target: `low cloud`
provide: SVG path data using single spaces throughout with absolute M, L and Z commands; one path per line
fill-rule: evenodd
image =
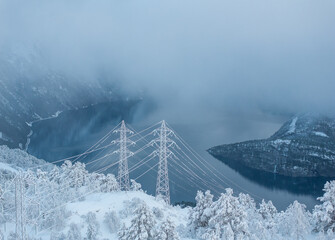
M 268 119 L 277 115 L 279 120 L 297 112 L 318 111 L 329 114 L 334 114 L 335 93 L 335 31 L 333 25 L 335 21 L 335 2 L 330 0 L 319 2 L 309 0 L 285 1 L 263 0 L 249 1 L 159 0 L 103 0 L 99 1 L 85 0 L 60 0 L 56 1 L 28 0 L 1 0 L 0 5 L 0 50 L 13 49 L 17 46 L 36 47 L 43 56 L 44 64 L 53 69 L 76 75 L 88 80 L 93 80 L 102 72 L 110 76 L 111 81 L 118 82 L 130 94 L 141 91 L 157 104 L 157 115 L 173 120 L 204 120 L 209 121 L 213 118 L 223 118 L 228 115 L 243 118 Z

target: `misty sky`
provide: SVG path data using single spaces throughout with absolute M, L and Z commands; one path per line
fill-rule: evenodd
M 296 112 L 317 111 L 335 114 L 335 88 L 335 2 L 331 0 L 316 1 L 304 0 L 230 0 L 85 0 L 0 0 L 0 50 L 24 46 L 28 48 L 37 47 L 45 59 L 44 64 L 53 69 L 82 76 L 82 80 L 94 80 L 101 70 L 106 72 L 127 91 L 131 94 L 141 89 L 145 94 L 155 101 L 162 116 L 167 114 L 184 120 L 197 119 L 211 120 L 208 116 L 220 118 L 227 116 L 270 119 L 274 116 L 287 117 Z

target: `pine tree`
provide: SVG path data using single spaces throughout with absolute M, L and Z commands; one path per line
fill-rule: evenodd
M 131 190 L 134 191 L 140 191 L 142 187 L 141 184 L 132 179 L 130 180 L 131 184 Z
M 189 218 L 189 223 L 193 229 L 197 229 L 200 227 L 207 227 L 210 219 L 212 215 L 212 211 L 211 207 L 213 203 L 213 195 L 209 193 L 211 192 L 206 190 L 205 195 L 202 191 L 198 191 L 195 199 L 196 201 L 196 206 L 191 210 Z
M 264 199 L 263 199 L 258 210 L 258 212 L 261 216 L 263 220 L 264 224 L 267 229 L 272 229 L 275 225 L 275 218 L 277 213 L 277 209 L 276 208 L 273 204 L 272 201 L 265 202 Z
M 317 240 L 327 240 L 326 236 L 323 230 L 322 230 L 318 233 L 317 238 Z
M 2 224 L 6 222 L 6 218 L 5 218 L 4 214 L 2 214 L 4 210 L 5 199 L 4 196 L 4 190 L 3 192 L 2 187 L 0 184 L 0 212 L 1 210 L 0 215 L 0 224 Z
M 82 238 L 81 233 L 79 228 L 77 224 L 72 223 L 70 226 L 70 228 L 67 234 L 66 239 L 67 240 L 81 240 Z
M 172 221 L 168 218 L 163 222 L 159 230 L 159 232 L 156 237 L 157 240 L 179 240 L 180 238 L 175 228 L 176 228 Z
M 119 239 L 122 240 L 128 240 L 130 239 L 135 240 L 149 240 L 154 239 L 155 234 L 154 233 L 155 222 L 152 213 L 146 204 L 141 204 L 134 212 L 135 216 L 132 220 L 129 228 L 123 229 L 119 232 Z
M 114 175 L 112 174 L 107 174 L 103 180 L 101 184 L 101 192 L 111 192 L 119 190 L 119 186 L 117 181 Z
M 223 231 L 223 239 L 226 240 L 234 240 L 234 233 L 230 224 L 226 224 L 228 225 L 224 226 Z
M 282 215 L 281 219 L 280 219 L 282 227 L 281 230 L 282 232 L 286 232 L 286 234 L 294 239 L 298 240 L 302 240 L 306 238 L 305 237 L 310 231 L 310 220 L 308 214 L 309 213 L 305 210 L 306 206 L 302 204 L 301 205 L 298 201 L 294 201 L 294 203 L 290 205 L 287 209 Z
M 10 234 L 8 236 L 7 240 L 18 240 L 19 238 L 19 237 L 16 233 L 12 232 L 10 232 Z
M 277 210 L 275 206 L 273 205 L 272 201 L 265 202 L 263 198 L 261 205 L 260 203 L 260 206 L 258 212 L 260 213 L 263 218 L 267 220 L 275 217 L 275 214 L 277 214 Z
M 61 167 L 62 170 L 61 179 L 64 185 L 69 185 L 67 186 L 73 187 L 77 189 L 83 186 L 87 183 L 88 173 L 86 169 L 85 168 L 85 164 L 83 163 L 77 162 L 73 165 L 72 162 L 67 160 L 64 163 Z
M 120 221 L 118 217 L 116 212 L 114 211 L 113 211 L 105 214 L 104 218 L 104 222 L 108 227 L 108 228 L 112 234 L 113 233 L 117 232 L 120 227 Z
M 251 198 L 249 194 L 240 193 L 238 197 L 238 200 L 240 204 L 241 209 L 245 214 L 245 220 L 244 218 L 245 226 L 249 229 L 254 229 L 259 227 L 259 222 L 263 220 L 262 219 L 256 208 L 256 204 L 253 198 Z M 245 234 L 248 236 L 248 233 Z M 243 233 L 242 236 L 244 235 Z
M 204 240 L 219 240 L 223 239 L 221 237 L 221 229 L 218 223 L 214 228 L 210 228 L 206 230 L 204 234 L 202 234 L 201 238 Z
M 221 194 L 220 198 L 215 202 L 214 202 L 212 206 L 213 212 L 213 216 L 209 222 L 209 226 L 213 228 L 218 224 L 221 228 L 230 226 L 235 236 L 242 236 L 249 235 L 248 225 L 246 220 L 247 215 L 240 203 L 237 197 L 233 197 L 233 189 L 227 188 L 225 194 Z M 224 229 L 221 229 L 221 233 L 222 231 Z
M 240 193 L 238 197 L 239 203 L 240 201 L 241 207 L 242 207 L 247 211 L 253 214 L 256 212 L 256 204 L 253 198 L 251 198 L 249 194 Z
M 52 232 L 50 238 L 50 240 L 65 240 L 66 238 L 65 234 L 64 233 Z
M 106 176 L 104 174 L 94 173 L 90 173 L 89 176 L 89 183 L 90 181 L 89 187 L 88 185 L 90 191 L 103 192 L 104 184 Z
M 322 230 L 326 232 L 330 230 L 335 233 L 335 181 L 330 181 L 332 182 L 327 182 L 324 187 L 324 192 L 325 192 L 323 196 L 318 198 L 322 203 L 323 204 L 315 206 L 315 208 L 313 212 L 313 216 L 316 221 L 316 228 L 318 231 L 322 231 Z
M 87 183 L 88 172 L 85 168 L 85 164 L 80 162 L 76 162 L 73 166 L 70 177 L 72 179 L 74 187 L 77 189 L 83 186 Z
M 50 181 L 51 181 L 58 184 L 60 183 L 60 171 L 58 167 L 54 166 L 54 167 L 49 174 L 49 177 Z
M 99 223 L 98 223 L 96 218 L 96 214 L 89 212 L 86 216 L 86 222 L 88 226 L 87 228 L 87 232 L 86 237 L 87 235 L 87 240 L 96 240 L 99 233 Z
M 128 230 L 126 226 L 125 225 L 124 223 L 122 226 L 122 227 L 118 232 L 118 239 L 121 240 L 126 240 L 127 238 L 126 239 L 128 232 Z
M 250 238 L 251 239 L 259 240 L 268 239 L 268 240 L 273 239 L 273 236 L 275 236 L 275 231 L 271 229 L 270 230 L 266 228 L 266 226 L 264 223 L 264 221 L 254 221 L 251 227 L 252 227 L 252 231 L 253 230 L 251 235 Z

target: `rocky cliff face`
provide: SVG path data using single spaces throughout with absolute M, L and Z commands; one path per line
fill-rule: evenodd
M 35 51 L 27 51 L 24 55 L 13 52 L 1 52 L 0 63 L 0 145 L 3 144 L 13 147 L 24 147 L 27 140 L 27 136 L 30 132 L 29 123 L 44 118 L 50 117 L 59 111 L 63 111 L 78 108 L 103 102 L 117 101 L 120 97 L 116 88 L 102 77 L 101 80 L 97 79 L 93 81 L 83 81 L 77 76 L 69 76 L 50 69 L 43 62 L 43 58 Z
M 295 117 L 284 124 L 274 135 L 267 139 L 261 140 L 256 140 L 218 146 L 212 148 L 208 150 L 210 154 L 231 166 L 242 165 L 250 168 L 292 177 L 335 177 L 335 119 L 324 116 L 312 114 L 303 114 Z

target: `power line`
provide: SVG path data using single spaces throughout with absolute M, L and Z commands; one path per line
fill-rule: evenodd
M 215 176 L 219 179 L 224 182 L 225 181 L 212 171 L 214 170 L 215 171 L 232 184 L 236 186 L 236 187 L 260 200 L 265 199 L 247 190 L 233 181 L 231 180 L 220 172 L 218 170 L 200 156 L 200 154 L 199 154 L 179 135 L 175 131 L 175 134 L 180 143 L 197 159 L 203 166 Z M 212 169 L 214 169 L 212 170 L 208 168 L 209 165 Z M 209 164 L 207 166 L 206 162 L 207 163 Z M 172 129 L 169 125 L 168 126 Z

